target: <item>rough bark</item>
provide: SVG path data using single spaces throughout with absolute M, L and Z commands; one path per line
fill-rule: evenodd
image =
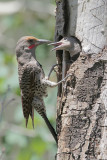
M 64 87 L 60 85 L 58 89 L 57 108 L 57 122 L 58 144 L 58 149 L 56 159 L 59 160 L 101 160 L 99 159 L 106 160 L 107 158 L 107 116 L 106 118 L 107 110 L 107 50 L 106 46 L 107 40 L 107 4 L 106 0 L 65 0 L 56 0 L 56 6 L 57 4 L 56 13 L 56 23 L 55 38 L 56 42 L 65 36 L 75 36 L 81 42 L 82 50 L 78 59 L 74 58 L 74 62 L 67 65 L 67 75 L 69 72 L 73 76 L 69 78 Z M 57 63 L 62 63 L 62 57 L 63 51 L 56 51 Z M 63 67 L 59 66 L 57 73 L 58 80 L 60 80 L 62 75 L 62 68 Z M 69 53 L 67 53 L 67 62 L 69 59 Z

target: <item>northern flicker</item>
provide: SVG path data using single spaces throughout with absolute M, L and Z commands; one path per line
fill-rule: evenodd
M 43 99 L 43 97 L 47 96 L 47 87 L 54 87 L 66 80 L 69 75 L 66 77 L 61 81 L 57 83 L 49 81 L 45 76 L 44 72 L 40 63 L 36 60 L 35 51 L 35 50 L 37 46 L 45 43 L 49 43 L 51 41 L 38 39 L 37 38 L 30 36 L 26 36 L 19 39 L 19 41 L 17 43 L 16 50 L 16 54 L 18 65 L 19 83 L 21 91 L 22 104 L 23 112 L 24 116 L 26 120 L 26 128 L 28 123 L 29 115 L 30 115 L 32 119 L 32 124 L 34 128 L 34 109 L 42 116 L 45 121 L 55 140 L 57 143 L 57 137 L 56 133 L 54 129 L 50 123 L 46 115 L 46 111 L 45 106 Z
M 63 54 L 62 67 L 62 80 L 65 76 L 67 71 L 67 63 L 68 63 L 72 62 L 73 62 L 73 58 L 74 56 L 78 57 L 80 52 L 81 52 L 81 47 L 80 43 L 78 39 L 72 36 L 68 36 L 70 37 L 65 37 L 61 39 L 61 40 L 57 42 L 52 43 L 48 44 L 51 45 L 55 46 L 52 50 L 52 51 L 55 50 L 63 50 Z M 69 62 L 68 61 L 68 56 L 67 56 L 65 51 L 68 51 L 70 54 L 70 58 Z
M 61 40 L 57 42 L 51 43 L 48 45 L 54 45 L 55 46 L 52 50 L 52 51 L 55 50 L 64 50 L 69 52 L 70 53 L 70 57 L 72 57 L 77 54 L 81 52 L 81 46 L 79 40 L 77 40 L 77 38 L 71 36 L 69 37 L 65 37 L 61 39 Z

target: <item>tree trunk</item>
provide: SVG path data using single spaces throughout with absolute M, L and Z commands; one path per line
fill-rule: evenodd
M 74 58 L 74 63 L 68 63 L 69 59 L 69 53 L 66 51 L 67 71 L 65 72 L 72 74 L 72 76 L 68 78 L 63 88 L 60 84 L 58 89 L 57 108 L 57 122 L 58 144 L 58 149 L 56 159 L 59 160 L 107 160 L 107 116 L 106 118 L 107 110 L 107 46 L 106 48 L 107 40 L 107 1 L 105 0 L 56 0 L 56 6 L 57 4 L 56 13 L 56 23 L 55 40 L 57 41 L 66 36 L 73 36 L 77 38 L 81 42 L 82 50 L 78 58 Z M 57 51 L 56 54 L 57 59 L 57 63 L 61 64 L 63 60 L 63 51 Z M 62 79 L 62 66 L 59 66 L 57 73 L 58 81 Z

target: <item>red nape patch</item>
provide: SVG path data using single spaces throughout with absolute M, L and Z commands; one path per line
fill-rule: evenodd
M 35 44 L 33 44 L 28 47 L 30 49 L 31 49 L 35 47 Z

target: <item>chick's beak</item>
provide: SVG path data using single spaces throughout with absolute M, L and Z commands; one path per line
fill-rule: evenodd
M 56 42 L 48 44 L 49 45 L 53 45 L 55 47 L 50 51 L 58 50 L 62 50 L 64 45 L 63 42 L 59 41 L 60 42 Z
M 38 43 L 38 45 L 44 44 L 46 43 L 50 43 L 53 42 L 48 40 L 42 39 L 38 39 L 36 43 Z

